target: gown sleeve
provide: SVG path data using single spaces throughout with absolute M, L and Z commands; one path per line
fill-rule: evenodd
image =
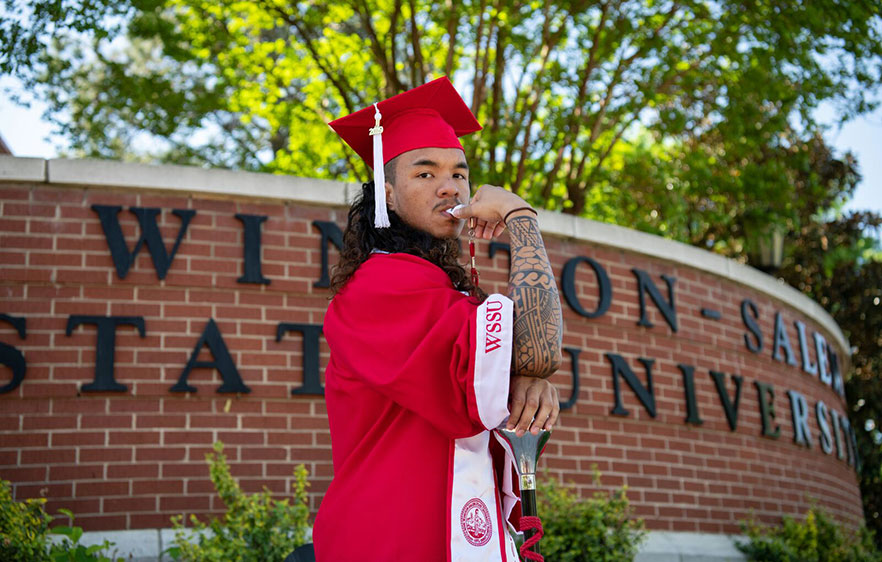
M 373 255 L 363 264 L 345 287 L 332 301 L 325 319 L 325 336 L 330 346 L 335 376 L 346 378 L 348 386 L 362 384 L 366 391 L 378 392 L 399 405 L 421 416 L 449 438 L 460 438 L 496 427 L 506 419 L 512 349 L 513 304 L 506 296 L 494 294 L 481 303 L 455 290 L 443 270 L 420 258 L 404 254 Z

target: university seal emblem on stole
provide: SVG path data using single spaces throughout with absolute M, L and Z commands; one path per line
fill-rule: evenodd
M 484 546 L 489 542 L 492 536 L 492 525 L 489 511 L 485 503 L 480 498 L 474 498 L 466 502 L 461 512 L 461 525 L 464 536 L 469 543 L 474 546 Z

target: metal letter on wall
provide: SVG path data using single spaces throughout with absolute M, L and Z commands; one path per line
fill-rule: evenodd
M 846 459 L 846 451 L 843 443 L 841 431 L 840 417 L 836 411 L 831 409 L 829 412 L 833 425 L 833 434 L 837 453 L 837 457 L 840 461 Z
M 505 252 L 509 257 L 509 267 L 506 269 L 510 270 L 510 244 L 492 241 L 488 245 L 488 256 L 490 259 L 494 258 L 497 252 Z
M 849 426 L 848 434 L 848 438 L 853 454 L 853 465 L 859 473 L 862 466 L 862 460 L 858 450 L 856 435 L 853 427 Z
M 847 463 L 860 469 L 860 459 L 857 453 L 856 437 L 846 414 L 839 417 L 839 422 L 841 430 L 843 434 L 843 439 L 847 453 Z
M 774 340 L 773 353 L 773 359 L 780 361 L 785 361 L 780 354 L 782 347 L 786 354 L 786 363 L 792 366 L 797 365 L 791 346 L 789 338 L 786 331 L 786 326 L 783 320 L 781 313 L 777 311 L 775 318 Z
M 619 378 L 623 377 L 651 417 L 656 417 L 656 407 L 655 403 L 651 368 L 654 363 L 654 359 L 637 358 L 645 367 L 647 379 L 647 386 L 642 384 L 621 356 L 611 353 L 606 353 L 605 357 L 609 360 L 612 366 L 615 406 L 610 412 L 615 415 L 627 416 L 630 412 L 622 406 L 621 392 Z
M 791 409 L 791 415 L 794 432 L 794 443 L 810 448 L 812 439 L 808 422 L 809 409 L 805 399 L 801 394 L 793 390 L 788 390 L 788 395 L 790 399 Z
M 731 431 L 735 431 L 737 426 L 737 421 L 743 377 L 739 375 L 732 374 L 731 377 L 735 384 L 735 397 L 733 402 L 730 398 L 726 388 L 725 373 L 710 370 L 710 374 L 713 380 L 729 426 Z
M 561 287 L 566 301 L 573 310 L 580 315 L 589 318 L 596 318 L 602 316 L 610 307 L 612 300 L 611 282 L 603 266 L 591 258 L 584 256 L 577 256 L 568 260 L 564 266 L 561 278 Z M 580 263 L 588 263 L 594 272 L 598 287 L 598 302 L 594 311 L 590 312 L 584 309 L 579 300 L 575 284 L 575 270 Z
M 243 275 L 237 279 L 237 283 L 270 284 L 270 280 L 262 275 L 261 268 L 261 226 L 263 222 L 267 220 L 267 216 L 240 214 L 236 213 L 235 217 L 243 223 L 244 231 L 244 246 L 243 250 L 244 266 Z
M 217 389 L 217 393 L 250 393 L 250 388 L 244 384 L 217 326 L 214 320 L 210 319 L 198 341 L 188 362 L 177 383 L 169 389 L 173 392 L 197 392 L 196 388 L 188 384 L 187 380 L 189 374 L 193 368 L 202 368 L 217 369 L 221 373 L 223 384 Z M 215 361 L 197 361 L 200 352 L 206 344 L 213 355 Z
M 805 330 L 805 324 L 799 321 L 795 321 L 794 324 L 797 329 L 800 347 L 802 364 L 802 370 L 806 373 L 814 376 L 818 376 L 818 363 L 812 361 L 809 352 L 809 347 L 807 341 Z
M 560 402 L 559 405 L 561 410 L 566 410 L 572 408 L 578 400 L 579 390 L 580 386 L 579 381 L 580 376 L 578 366 L 578 359 L 581 349 L 568 347 L 561 348 L 570 355 L 571 361 L 571 372 L 572 390 L 569 399 L 565 402 Z
M 694 366 L 683 364 L 678 364 L 678 368 L 680 369 L 682 374 L 687 408 L 687 416 L 684 421 L 696 425 L 702 425 L 703 421 L 700 417 L 695 393 L 694 380 Z
M 277 327 L 276 342 L 280 341 L 286 332 L 300 332 L 303 337 L 303 345 L 302 349 L 303 363 L 302 367 L 303 377 L 303 385 L 291 390 L 292 395 L 324 395 L 324 389 L 321 383 L 319 371 L 319 338 L 322 333 L 323 326 L 319 324 L 280 323 Z
M 744 335 L 745 344 L 749 351 L 756 353 L 761 353 L 763 345 L 763 339 L 761 330 L 756 321 L 759 315 L 756 304 L 748 299 L 744 299 L 741 304 L 741 314 L 744 325 L 753 336 L 753 340 L 746 332 Z
M 822 451 L 826 454 L 831 454 L 833 450 L 833 442 L 828 420 L 828 411 L 824 401 L 818 401 L 816 404 L 816 415 L 820 432 L 819 438 Z
M 673 286 L 676 279 L 663 274 L 661 276 L 667 285 L 668 301 L 665 300 L 647 272 L 633 267 L 632 272 L 636 277 L 638 282 L 638 289 L 640 312 L 640 318 L 636 324 L 650 328 L 654 326 L 648 319 L 647 312 L 645 294 L 648 293 L 672 331 L 676 333 L 678 329 L 675 300 Z
M 10 368 L 12 372 L 12 380 L 0 388 L 0 394 L 11 392 L 17 388 L 25 378 L 27 369 L 27 364 L 24 356 L 21 351 L 13 346 L 0 342 L 0 364 L 4 365 Z M 26 339 L 26 319 L 22 317 L 15 317 L 5 314 L 0 314 L 0 321 L 4 321 L 10 323 L 16 330 L 21 339 Z
M 494 258 L 497 252 L 504 252 L 510 256 L 510 245 L 507 243 L 492 241 L 488 244 L 488 258 Z
M 777 439 L 780 435 L 780 426 L 776 425 L 772 429 L 772 424 L 775 420 L 774 391 L 773 385 L 759 381 L 753 381 L 758 393 L 758 401 L 760 406 L 760 410 L 762 426 L 762 436 Z
M 81 390 L 85 392 L 123 392 L 127 390 L 127 386 L 116 381 L 114 377 L 115 335 L 116 327 L 120 325 L 130 325 L 136 327 L 141 338 L 146 336 L 144 317 L 119 317 L 85 316 L 77 315 L 69 317 L 66 329 L 66 335 L 70 336 L 75 328 L 82 324 L 93 324 L 97 326 L 97 333 L 95 375 L 93 382 L 82 385 Z
M 316 220 L 311 224 L 315 227 L 319 229 L 321 236 L 321 276 L 319 280 L 314 283 L 314 287 L 321 288 L 330 288 L 328 242 L 333 243 L 338 250 L 342 250 L 343 244 L 343 234 L 340 228 L 336 223 L 329 221 L 320 221 Z
M 813 335 L 815 346 L 817 362 L 817 366 L 819 373 L 820 381 L 832 387 L 832 374 L 828 364 L 827 350 L 828 346 L 826 340 L 821 333 L 815 332 Z
M 154 267 L 160 280 L 164 279 L 177 252 L 180 244 L 191 220 L 196 213 L 196 210 L 184 210 L 176 209 L 171 212 L 181 218 L 181 223 L 176 240 L 170 254 L 167 251 L 156 221 L 156 217 L 161 211 L 157 208 L 145 208 L 131 207 L 130 211 L 136 215 L 139 221 L 141 235 L 130 253 L 122 232 L 117 215 L 121 211 L 121 206 L 92 205 L 91 208 L 98 214 L 119 279 L 124 279 L 142 246 L 146 242 L 153 261 Z
M 827 355 L 831 374 L 833 390 L 841 397 L 845 398 L 844 383 L 841 374 L 839 363 L 838 356 L 832 347 L 828 342 L 827 347 Z

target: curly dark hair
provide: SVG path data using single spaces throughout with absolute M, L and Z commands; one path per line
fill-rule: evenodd
M 487 295 L 472 283 L 470 277 L 458 260 L 461 252 L 459 240 L 455 238 L 441 239 L 407 224 L 393 211 L 389 210 L 390 227 L 377 229 L 373 226 L 374 212 L 374 181 L 362 184 L 362 193 L 354 202 L 348 214 L 348 223 L 343 236 L 343 247 L 340 260 L 333 270 L 330 287 L 333 295 L 340 292 L 361 264 L 369 258 L 373 250 L 378 250 L 393 253 L 406 253 L 420 257 L 440 267 L 450 278 L 455 289 L 466 292 L 482 301 Z

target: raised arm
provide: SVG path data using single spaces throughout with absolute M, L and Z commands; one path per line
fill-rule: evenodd
M 456 215 L 462 218 L 477 217 L 475 236 L 487 239 L 497 236 L 507 227 L 510 233 L 510 251 L 511 261 L 508 292 L 514 304 L 514 333 L 511 382 L 509 393 L 509 405 L 510 415 L 506 426 L 520 435 L 527 431 L 538 433 L 539 429 L 551 430 L 560 415 L 558 393 L 546 378 L 555 372 L 561 364 L 562 318 L 559 296 L 535 215 L 531 210 L 515 210 L 528 206 L 519 196 L 498 187 L 484 185 L 477 191 L 471 203 Z
M 511 259 L 508 294 L 514 303 L 514 334 L 512 368 L 514 374 L 535 377 L 547 378 L 559 368 L 561 361 L 562 319 L 560 300 L 552 271 L 539 229 L 536 215 L 521 197 L 499 187 L 484 185 L 477 191 L 470 204 L 456 215 L 464 218 L 473 217 L 477 219 L 476 236 L 489 239 L 500 234 L 507 226 L 510 236 L 510 253 Z
M 561 363 L 562 317 L 559 295 L 535 214 L 526 211 L 517 211 L 508 217 L 506 225 L 509 231 L 511 260 L 508 293 L 514 304 L 513 372 L 520 375 L 545 378 L 557 371 Z

